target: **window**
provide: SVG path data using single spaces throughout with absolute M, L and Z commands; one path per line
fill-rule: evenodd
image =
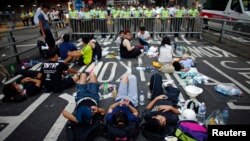
M 213 10 L 224 11 L 225 10 L 229 0 L 207 0 L 205 4 L 204 2 L 204 8 L 202 9 Z
M 232 3 L 230 8 L 235 11 L 241 13 L 242 13 L 242 12 L 239 0 L 232 0 Z
M 246 11 L 250 11 L 250 0 L 242 0 L 244 9 Z

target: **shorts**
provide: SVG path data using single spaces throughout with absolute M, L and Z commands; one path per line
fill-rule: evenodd
M 85 97 L 88 97 L 94 99 L 98 104 L 99 102 L 100 97 L 99 94 L 99 84 L 95 83 L 90 83 L 86 84 L 79 84 L 76 86 L 77 90 L 77 94 L 75 98 L 76 103 L 77 102 L 81 99 Z

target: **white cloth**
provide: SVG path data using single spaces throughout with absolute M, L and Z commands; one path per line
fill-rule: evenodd
M 140 32 L 137 33 L 137 37 L 142 39 L 147 40 L 150 38 L 150 35 L 148 31 L 145 31 L 144 34 L 140 34 L 142 33 Z
M 168 63 L 172 62 L 173 58 L 173 49 L 171 45 L 163 45 L 165 46 L 161 46 L 159 50 L 159 55 L 160 53 L 158 60 L 160 63 Z

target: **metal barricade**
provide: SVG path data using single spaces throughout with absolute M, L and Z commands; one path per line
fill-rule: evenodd
M 204 32 L 219 36 L 219 41 L 222 41 L 223 37 L 224 38 L 241 42 L 244 40 L 249 42 L 250 40 L 250 20 L 242 20 L 236 21 L 219 19 L 209 18 L 203 18 L 203 26 Z
M 70 25 L 72 29 L 72 34 L 75 39 L 80 37 L 80 35 L 102 35 L 102 37 L 105 37 L 105 35 L 110 34 L 110 35 L 117 34 L 120 30 L 124 30 L 128 29 L 134 34 L 138 32 L 141 26 L 145 26 L 146 30 L 151 34 L 177 34 L 181 33 L 188 34 L 198 33 L 202 33 L 202 26 L 203 22 L 201 18 L 199 17 L 195 18 L 191 17 L 185 17 L 183 18 L 132 18 L 100 19 L 70 19 Z
M 38 29 L 35 25 L 30 27 L 24 27 L 17 29 L 10 29 L 6 31 L 0 32 L 0 44 L 1 42 L 0 49 L 1 54 L 0 58 L 0 62 L 2 63 L 11 60 L 11 62 L 17 61 L 18 62 L 23 59 L 36 54 L 38 55 L 39 53 L 37 45 L 37 41 L 40 40 L 44 41 L 44 40 L 39 32 L 39 27 Z M 62 28 L 58 26 L 62 23 L 65 24 L 61 21 L 57 22 L 52 22 L 51 29 L 51 31 L 54 37 L 54 39 L 58 39 L 58 32 L 66 29 L 66 26 Z M 15 60 L 12 59 L 15 58 Z M 68 30 L 67 33 L 69 32 Z

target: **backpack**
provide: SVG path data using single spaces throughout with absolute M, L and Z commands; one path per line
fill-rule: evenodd
M 44 59 L 48 59 L 49 57 L 49 50 L 50 49 L 46 48 L 46 43 L 40 40 L 37 41 L 37 46 L 39 49 L 40 56 Z
M 163 94 L 162 81 L 162 76 L 158 73 L 156 73 L 152 75 L 150 79 L 150 82 L 149 89 L 152 93 L 152 95 L 151 99 L 153 99 L 157 96 Z
M 187 100 L 184 105 L 184 108 L 187 109 L 191 109 L 195 111 L 195 113 L 198 113 L 198 111 L 200 103 L 196 100 Z
M 111 141 L 134 141 L 136 137 L 139 133 L 139 127 L 138 123 L 133 122 L 129 122 L 128 126 L 127 126 L 123 128 L 119 128 L 115 126 L 111 123 L 106 125 L 107 131 L 107 138 Z
M 199 124 L 198 122 L 194 121 L 190 121 L 186 120 L 188 121 L 180 121 L 178 124 L 177 128 L 175 132 L 175 135 L 179 140 L 184 141 L 206 141 L 207 139 L 207 128 Z
M 102 132 L 103 134 L 105 130 L 104 126 L 100 120 L 95 120 L 93 124 L 87 126 L 85 125 L 79 124 L 72 122 L 68 122 L 66 125 L 66 132 L 68 141 L 93 141 L 96 137 L 100 135 L 101 136 Z

